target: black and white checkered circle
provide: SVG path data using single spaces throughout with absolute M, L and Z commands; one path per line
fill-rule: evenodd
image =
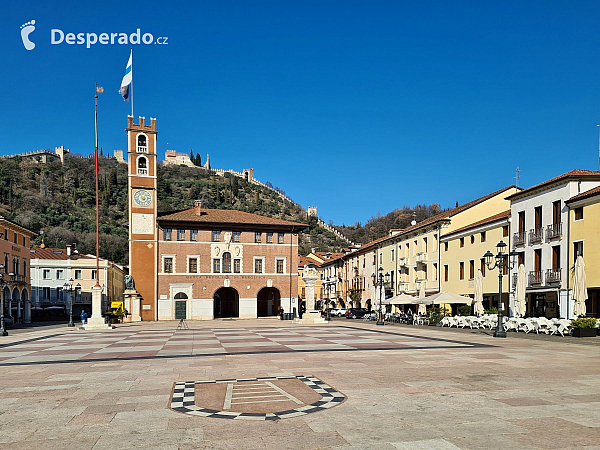
M 211 381 L 181 382 L 175 383 L 170 408 L 176 411 L 196 416 L 230 419 L 261 420 L 277 420 L 305 415 L 331 408 L 343 402 L 346 397 L 341 393 L 314 376 L 278 376 L 276 377 L 267 377 L 217 380 Z M 281 380 L 289 379 L 297 379 L 301 381 L 314 391 L 321 395 L 321 400 L 298 408 L 272 413 L 247 413 L 227 411 L 221 411 L 199 407 L 195 403 L 195 386 L 201 384 Z

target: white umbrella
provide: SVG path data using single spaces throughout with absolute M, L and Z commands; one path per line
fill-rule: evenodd
M 422 283 L 420 283 L 418 299 L 424 299 L 425 297 L 425 284 L 423 281 Z M 426 314 L 426 308 L 425 303 L 419 303 L 418 310 L 418 314 Z
M 426 299 L 427 300 L 434 304 L 470 304 L 474 301 L 472 298 L 451 293 L 444 291 L 439 293 L 428 296 Z
M 527 279 L 525 267 L 522 263 L 518 268 L 517 277 L 517 281 L 515 291 L 515 304 L 514 311 L 516 317 L 524 317 L 526 310 L 526 295 Z
M 417 299 L 416 297 L 408 295 L 404 293 L 401 294 L 393 297 L 383 300 L 383 304 L 390 305 L 395 305 L 414 304 Z
M 585 264 L 581 255 L 578 255 L 575 265 L 572 296 L 575 301 L 574 314 L 577 317 L 586 315 L 586 307 L 585 302 L 588 298 L 587 291 L 587 286 L 585 270 Z
M 474 305 L 473 307 L 475 315 L 480 316 L 484 314 L 483 301 L 483 276 L 480 268 L 477 272 L 475 279 L 474 300 Z

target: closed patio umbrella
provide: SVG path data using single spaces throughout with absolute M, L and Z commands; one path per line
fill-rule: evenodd
M 578 255 L 575 265 L 572 296 L 575 301 L 574 312 L 575 317 L 584 316 L 586 315 L 586 307 L 585 302 L 588 298 L 587 291 L 587 284 L 585 270 L 585 264 L 581 255 Z
M 514 311 L 516 317 L 524 317 L 526 310 L 526 293 L 527 279 L 525 267 L 522 263 L 518 268 L 517 277 L 517 281 L 515 291 L 515 306 Z
M 423 281 L 422 283 L 420 283 L 418 299 L 424 299 L 425 297 L 425 284 Z M 419 303 L 418 310 L 418 314 L 426 314 L 426 308 L 425 303 Z
M 480 268 L 477 272 L 475 279 L 474 294 L 474 303 L 473 308 L 476 316 L 480 316 L 484 314 L 483 301 L 483 276 Z

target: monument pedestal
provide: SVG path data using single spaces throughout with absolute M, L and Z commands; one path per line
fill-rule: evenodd
M 321 324 L 325 324 L 329 322 L 325 318 L 321 317 L 320 311 L 316 311 L 308 311 L 303 314 L 302 319 L 298 318 L 294 320 L 294 323 L 305 325 Z
M 134 289 L 129 289 L 124 291 L 124 299 L 125 309 L 128 311 L 129 315 L 123 318 L 123 322 L 137 322 L 141 321 L 140 308 L 142 298 L 140 294 Z
M 101 310 L 101 304 L 102 288 L 99 286 L 93 286 L 92 289 L 92 316 L 87 319 L 87 323 L 79 328 L 80 330 L 91 331 L 97 331 L 110 330 L 116 328 L 110 324 L 106 324 L 105 319 L 102 315 Z

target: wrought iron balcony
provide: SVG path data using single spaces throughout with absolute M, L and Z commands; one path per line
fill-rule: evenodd
M 542 271 L 530 271 L 528 277 L 529 283 L 527 283 L 531 286 L 537 285 L 541 285 L 542 283 Z
M 546 284 L 550 284 L 559 283 L 561 282 L 561 270 L 559 269 L 548 269 L 546 272 Z
M 521 246 L 525 245 L 526 241 L 526 232 L 524 231 L 520 231 L 518 232 L 513 234 L 513 238 L 514 246 Z
M 137 146 L 137 151 L 140 153 L 148 153 L 148 147 L 146 146 Z
M 427 252 L 419 252 L 421 253 L 417 253 L 415 256 L 416 263 L 425 263 L 427 260 Z
M 26 276 L 24 275 L 14 275 L 10 276 L 10 281 L 14 283 L 25 283 L 26 281 Z
M 547 226 L 546 235 L 548 240 L 558 239 L 562 237 L 562 223 L 554 223 L 556 224 L 551 224 Z
M 541 243 L 543 239 L 543 228 L 534 228 L 536 229 L 531 229 L 529 233 L 529 238 L 530 244 L 539 243 Z
M 398 285 L 398 291 L 403 292 L 407 292 L 409 289 L 409 283 L 407 282 L 399 282 Z
M 399 266 L 408 266 L 409 262 L 409 261 L 407 257 L 400 257 L 399 259 L 398 257 L 398 262 Z

